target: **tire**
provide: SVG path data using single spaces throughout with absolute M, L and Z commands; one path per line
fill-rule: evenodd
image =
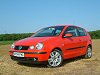
M 86 60 L 87 59 L 92 57 L 92 48 L 89 46 L 88 46 L 85 56 Z
M 47 66 L 50 67 L 54 68 L 57 67 L 61 66 L 63 61 L 62 52 L 60 50 L 56 49 L 54 49 L 50 54 L 48 61 L 48 62 Z

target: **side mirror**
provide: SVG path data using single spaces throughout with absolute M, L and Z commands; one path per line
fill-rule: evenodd
M 68 33 L 63 36 L 64 38 L 68 37 L 72 37 L 72 34 L 70 33 Z

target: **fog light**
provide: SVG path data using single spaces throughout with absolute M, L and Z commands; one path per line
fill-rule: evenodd
M 39 60 L 36 58 L 32 59 L 36 62 Z
M 33 50 L 34 48 L 34 46 L 30 46 L 30 49 Z
M 14 43 L 13 45 L 12 43 L 11 48 L 13 48 L 14 50 L 15 46 Z

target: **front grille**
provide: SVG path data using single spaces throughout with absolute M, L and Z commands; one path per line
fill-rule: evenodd
M 13 49 L 18 50 L 28 50 L 29 46 L 15 46 L 15 48 Z

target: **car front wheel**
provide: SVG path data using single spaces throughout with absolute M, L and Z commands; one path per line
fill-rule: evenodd
M 48 67 L 58 67 L 62 65 L 63 60 L 62 56 L 62 52 L 57 49 L 55 49 L 55 50 L 51 52 L 48 60 Z

